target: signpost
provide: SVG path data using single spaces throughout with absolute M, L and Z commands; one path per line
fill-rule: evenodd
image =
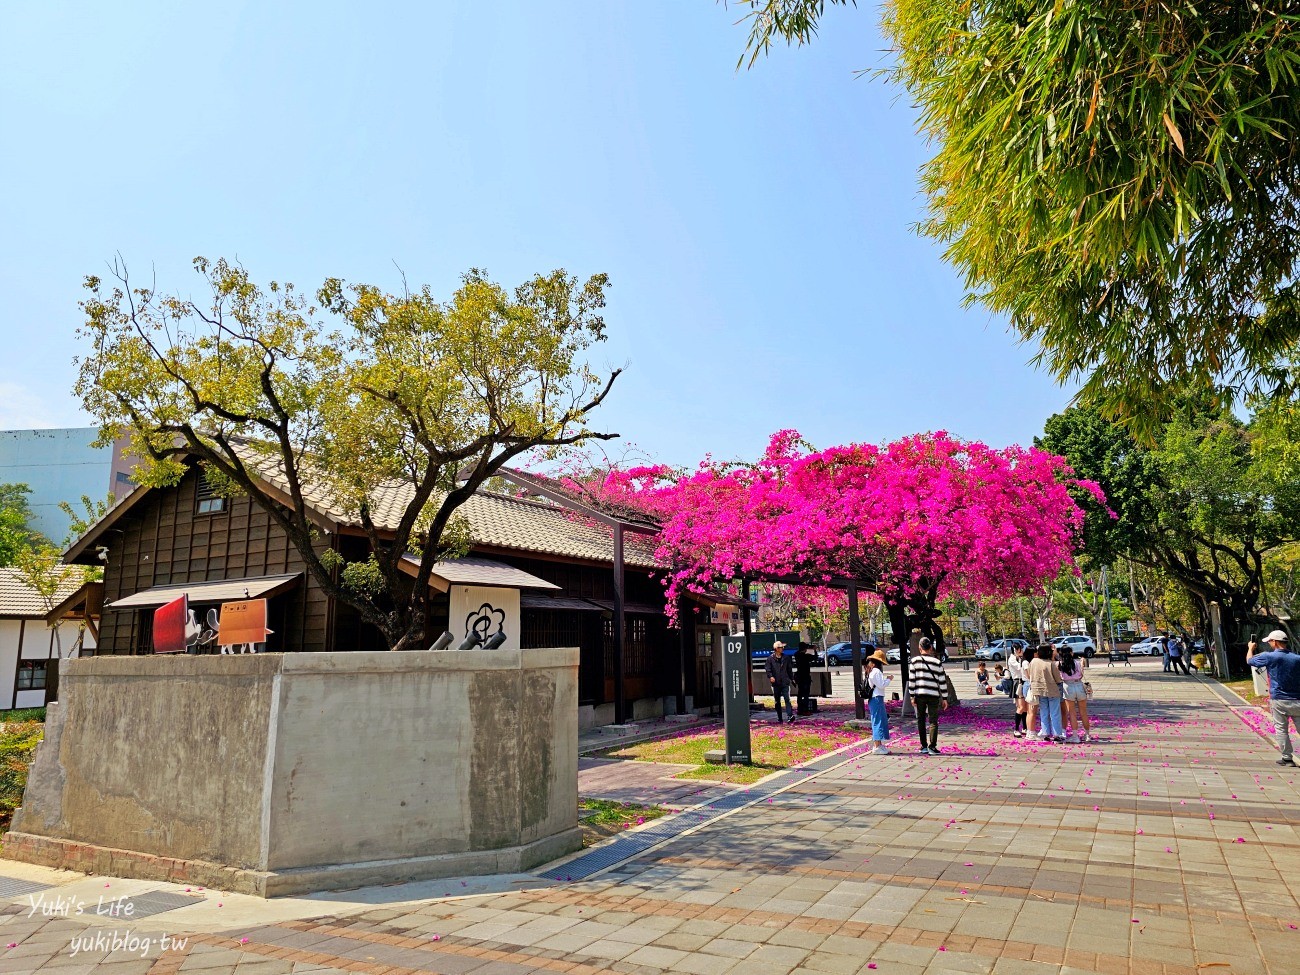
M 728 635 L 723 636 L 723 651 L 722 674 L 726 759 L 728 764 L 752 764 L 751 747 L 749 693 L 749 676 L 750 664 L 744 635 Z

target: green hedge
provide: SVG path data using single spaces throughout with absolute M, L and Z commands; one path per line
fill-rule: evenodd
M 7 819 L 21 803 L 33 752 L 44 735 L 44 725 L 37 720 L 9 724 L 0 737 L 0 818 Z

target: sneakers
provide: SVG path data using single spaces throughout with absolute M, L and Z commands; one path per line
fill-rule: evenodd
M 1071 733 L 1070 735 L 1066 736 L 1064 740 L 1068 743 L 1079 743 L 1081 740 L 1079 736 L 1075 733 Z
M 1056 743 L 1065 743 L 1067 740 L 1065 736 L 1054 736 L 1050 739 Z
M 1094 740 L 1090 733 L 1085 732 L 1081 740 L 1085 743 L 1089 743 Z
M 941 753 L 940 749 L 936 747 L 929 748 L 929 753 L 932 755 L 940 755 Z
M 870 754 L 875 755 L 889 755 L 891 753 L 887 746 L 883 745 L 877 745 L 871 750 Z
M 1296 767 L 1296 762 L 1292 759 L 1283 757 L 1277 760 L 1276 763 L 1281 766 Z
M 923 747 L 919 750 L 919 754 L 927 756 L 934 754 L 928 747 Z

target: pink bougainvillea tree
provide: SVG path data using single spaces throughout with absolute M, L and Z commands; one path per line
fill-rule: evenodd
M 654 465 L 613 471 L 580 486 L 587 496 L 655 518 L 661 525 L 658 554 L 668 565 L 666 588 L 670 609 L 681 593 L 725 586 L 738 577 L 791 580 L 814 586 L 850 580 L 878 594 L 888 605 L 896 643 L 915 626 L 943 644 L 935 604 L 950 595 L 973 599 L 1010 597 L 1054 578 L 1071 564 L 1084 514 L 1076 495 L 1105 502 L 1097 485 L 1077 479 L 1062 458 L 1040 450 L 1015 447 L 996 449 L 941 432 L 915 435 L 881 446 L 858 443 L 812 451 L 793 430 L 775 433 L 764 455 L 753 465 L 704 461 L 691 473 Z

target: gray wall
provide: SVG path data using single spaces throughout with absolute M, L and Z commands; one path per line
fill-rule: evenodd
M 70 849 L 62 865 L 83 845 L 140 854 L 138 868 L 112 861 L 126 875 L 156 875 L 158 857 L 217 865 L 240 872 L 235 887 L 265 893 L 524 868 L 577 847 L 577 649 L 514 651 L 99 657 L 65 662 L 59 697 L 6 844 L 5 855 L 51 862 L 54 849 Z

